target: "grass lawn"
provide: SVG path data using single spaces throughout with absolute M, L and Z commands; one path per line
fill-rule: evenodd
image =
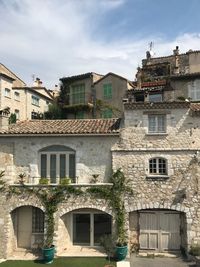
M 104 265 L 109 264 L 109 263 L 105 258 L 97 257 L 67 257 L 65 258 L 64 257 L 60 258 L 54 259 L 54 262 L 48 266 L 57 267 L 104 267 Z M 17 260 L 12 260 L 14 261 L 9 260 L 0 264 L 0 267 L 35 267 L 44 266 L 44 263 L 43 265 L 42 261 L 37 260 L 33 261 L 28 260 L 30 261 L 23 260 L 25 261 Z M 110 264 L 113 264 L 111 265 L 116 266 L 116 264 L 115 262 L 111 262 Z

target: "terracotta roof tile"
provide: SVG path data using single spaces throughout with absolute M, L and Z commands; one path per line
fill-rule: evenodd
M 200 103 L 191 103 L 190 107 L 191 111 L 196 112 L 200 112 Z
M 139 102 L 125 103 L 124 105 L 125 109 L 130 109 L 134 110 L 143 109 L 149 110 L 162 109 L 171 109 L 188 108 L 189 110 L 190 106 L 190 103 L 188 102 L 184 102 L 180 101 L 182 102 L 151 102 L 153 103 L 147 102 Z
M 74 120 L 38 120 L 22 121 L 17 123 L 10 126 L 8 130 L 1 130 L 0 134 L 8 134 L 19 135 L 23 134 L 30 135 L 44 134 L 67 135 L 88 135 L 115 134 L 119 132 L 120 119 L 96 119 Z

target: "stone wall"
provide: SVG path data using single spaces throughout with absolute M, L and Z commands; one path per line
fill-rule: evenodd
M 110 150 L 112 146 L 116 141 L 118 137 L 111 136 L 107 137 L 103 136 L 92 137 L 86 137 L 81 137 L 20 137 L 0 138 L 0 170 L 6 170 L 4 179 L 13 183 L 18 180 L 17 176 L 21 173 L 25 172 L 27 175 L 27 182 L 34 183 L 34 178 L 39 176 L 39 150 L 50 145 L 64 145 L 76 151 L 76 176 L 78 176 L 78 183 L 90 183 L 93 174 L 99 174 L 98 181 L 101 182 L 106 182 L 111 173 L 111 154 Z
M 161 135 L 157 134 L 153 135 L 148 134 L 148 112 L 144 110 L 125 110 L 125 128 L 121 130 L 120 140 L 113 146 L 112 151 L 113 169 L 122 168 L 126 176 L 130 180 L 130 184 L 134 192 L 134 197 L 127 199 L 126 207 L 128 212 L 130 212 L 130 239 L 132 243 L 136 242 L 138 238 L 137 217 L 136 211 L 147 209 L 167 209 L 181 212 L 182 216 L 181 223 L 181 228 L 185 234 L 181 236 L 183 246 L 186 248 L 193 242 L 200 241 L 200 236 L 199 232 L 200 228 L 200 197 L 199 193 L 200 187 L 200 159 L 199 155 L 200 145 L 200 122 L 199 117 L 191 117 L 187 109 L 173 109 L 165 111 L 167 118 L 167 134 Z M 166 159 L 168 172 L 166 177 L 152 177 L 149 173 L 149 160 L 153 157 Z M 157 114 L 162 111 L 156 110 Z

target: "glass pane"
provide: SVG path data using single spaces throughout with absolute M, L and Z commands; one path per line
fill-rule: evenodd
M 110 216 L 106 214 L 94 214 L 94 245 L 98 245 L 100 244 L 100 240 L 101 236 L 106 235 L 112 234 L 111 233 L 111 216 Z
M 69 157 L 69 177 L 71 178 L 75 178 L 75 154 L 70 154 Z
M 73 243 L 74 245 L 78 244 L 85 245 L 90 245 L 90 214 L 73 214 Z
M 32 207 L 32 233 L 43 233 L 44 231 L 44 212 L 38 208 L 34 207 Z
M 65 154 L 61 154 L 60 157 L 60 178 L 64 178 L 66 175 L 66 155 Z
M 149 102 L 162 102 L 162 94 L 150 94 L 149 97 Z
M 41 156 L 41 175 L 40 173 L 41 177 L 46 178 L 47 176 L 47 155 L 43 154 Z
M 55 154 L 51 154 L 50 157 L 50 177 L 51 183 L 56 183 L 56 156 Z

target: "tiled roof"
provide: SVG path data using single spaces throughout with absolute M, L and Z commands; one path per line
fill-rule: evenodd
M 0 134 L 23 135 L 41 135 L 45 134 L 58 135 L 102 135 L 106 134 L 110 135 L 119 133 L 120 119 L 100 119 L 66 120 L 38 120 L 22 121 L 17 123 L 10 126 L 8 130 L 1 130 Z
M 191 103 L 190 107 L 191 111 L 196 112 L 200 112 L 200 103 Z
M 182 102 L 183 101 L 179 102 L 145 102 L 141 102 L 125 103 L 124 106 L 125 109 L 136 109 L 134 110 L 141 109 L 151 110 L 158 109 L 173 109 L 184 108 L 190 108 L 190 102 Z
M 95 82 L 93 83 L 96 84 L 103 80 L 110 75 L 110 76 L 114 76 L 129 82 L 130 84 L 131 85 L 132 85 L 131 81 L 130 81 L 126 78 L 117 74 L 113 73 L 114 72 L 110 72 L 108 73 Z
M 144 82 L 142 84 L 142 88 L 145 87 L 154 87 L 159 86 L 166 85 L 166 80 L 160 80 L 158 81 Z
M 66 81 L 66 80 L 70 81 L 82 79 L 89 78 L 94 74 L 101 76 L 103 76 L 103 75 L 93 72 L 87 72 L 89 73 L 85 73 L 77 75 L 76 75 L 65 77 L 60 78 L 60 81 Z

